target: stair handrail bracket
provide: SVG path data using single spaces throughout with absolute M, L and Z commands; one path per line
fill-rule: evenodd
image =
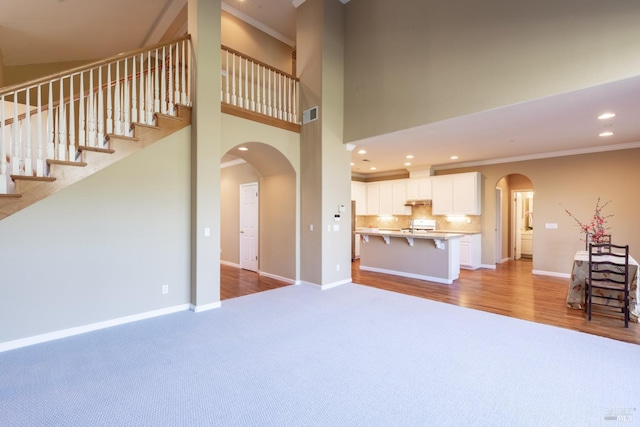
M 0 195 L 17 195 L 15 179 L 52 180 L 50 163 L 82 164 L 84 151 L 109 150 L 109 135 L 131 137 L 135 124 L 155 126 L 158 115 L 176 116 L 178 105 L 191 106 L 192 58 L 191 37 L 187 35 L 171 41 L 124 53 L 63 72 L 0 89 Z

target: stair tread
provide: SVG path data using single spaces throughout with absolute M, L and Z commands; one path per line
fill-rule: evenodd
M 9 199 L 20 198 L 23 196 L 20 194 L 10 193 L 12 194 L 0 194 L 0 199 Z
M 134 141 L 139 141 L 139 138 L 123 135 L 111 134 L 107 134 L 106 139 L 116 138 Z
M 80 151 L 90 151 L 104 153 L 111 154 L 115 153 L 115 150 L 95 147 L 83 146 L 79 146 L 78 149 Z
M 56 180 L 56 178 L 54 177 L 33 176 L 29 175 L 12 175 L 14 174 L 10 175 L 11 179 L 15 181 L 16 179 L 20 180 L 33 181 L 52 182 Z
M 74 166 L 83 167 L 87 166 L 87 163 L 85 162 L 68 161 L 51 159 L 47 159 L 47 164 L 63 165 Z

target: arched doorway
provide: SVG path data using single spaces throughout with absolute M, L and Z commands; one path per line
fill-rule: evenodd
M 221 298 L 224 299 L 294 283 L 296 276 L 296 244 L 297 240 L 296 225 L 297 210 L 296 173 L 292 165 L 282 153 L 270 145 L 259 142 L 245 142 L 232 148 L 221 158 L 221 222 L 220 226 L 221 240 Z M 246 217 L 242 215 L 248 189 L 253 189 L 257 201 L 256 240 L 256 253 L 255 268 L 244 270 L 243 255 L 246 251 L 242 248 L 248 239 L 244 239 Z M 231 283 L 224 278 L 229 278 L 231 273 L 233 279 Z M 239 271 L 231 271 L 226 267 L 234 268 Z M 224 288 L 231 285 L 238 289 Z
M 496 234 L 499 240 L 495 244 L 500 246 L 496 253 L 502 255 L 496 260 L 500 262 L 509 259 L 513 260 L 532 261 L 534 254 L 533 248 L 534 234 L 533 212 L 534 190 L 533 182 L 525 175 L 514 173 L 503 177 L 496 183 L 496 194 L 501 198 L 497 204 L 496 227 Z

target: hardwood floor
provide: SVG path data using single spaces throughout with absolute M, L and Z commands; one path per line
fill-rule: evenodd
M 358 259 L 352 265 L 352 279 L 355 283 L 451 304 L 592 334 L 632 343 L 640 344 L 640 324 L 630 323 L 629 328 L 624 328 L 624 320 L 610 316 L 594 314 L 591 322 L 587 321 L 585 312 L 566 307 L 568 279 L 531 274 L 532 265 L 531 261 L 509 261 L 498 265 L 496 269 L 461 270 L 460 278 L 451 285 L 445 285 L 407 278 L 359 270 Z M 221 269 L 221 298 L 225 299 L 289 285 L 288 284 L 247 271 L 223 265 Z

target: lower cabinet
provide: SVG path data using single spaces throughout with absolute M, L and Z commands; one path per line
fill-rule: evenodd
M 523 232 L 521 235 L 521 255 L 527 257 L 532 257 L 533 253 L 533 236 L 532 232 Z
M 470 235 L 466 235 L 460 239 L 460 267 L 466 269 L 478 269 L 481 265 L 481 234 L 474 234 Z

